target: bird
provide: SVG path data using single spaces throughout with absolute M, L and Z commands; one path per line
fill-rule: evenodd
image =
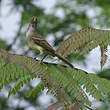
M 68 60 L 64 58 L 60 55 L 56 53 L 56 52 L 50 44 L 44 39 L 42 35 L 38 33 L 37 29 L 38 21 L 36 16 L 35 16 L 31 17 L 31 18 L 26 34 L 27 40 L 29 47 L 33 49 L 34 51 L 35 49 L 35 52 L 42 54 L 40 55 L 44 55 L 44 56 L 41 61 L 43 62 L 43 61 L 47 55 L 54 56 L 52 57 L 57 57 L 61 60 L 66 64 L 72 68 L 74 67 Z

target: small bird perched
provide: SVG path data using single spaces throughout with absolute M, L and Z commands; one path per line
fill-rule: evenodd
M 54 57 L 56 56 L 57 57 L 67 64 L 68 65 L 73 68 L 74 67 L 69 61 L 57 54 L 50 44 L 44 39 L 43 38 L 37 31 L 37 17 L 32 17 L 27 31 L 26 36 L 28 40 L 28 45 L 37 52 L 40 52 L 40 54 L 44 54 L 45 55 L 43 59 L 42 58 L 42 62 L 44 58 L 48 55 L 50 55 Z

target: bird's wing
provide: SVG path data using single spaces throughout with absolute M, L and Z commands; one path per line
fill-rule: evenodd
M 45 50 L 53 54 L 55 53 L 55 52 L 51 45 L 44 39 L 39 35 L 40 36 L 35 37 L 37 36 L 32 36 L 32 41 L 36 44 L 40 46 Z

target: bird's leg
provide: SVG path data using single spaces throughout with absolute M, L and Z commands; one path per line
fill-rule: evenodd
M 34 60 L 36 60 L 36 57 L 34 57 Z
M 42 63 L 43 61 L 46 57 L 48 55 L 44 55 L 42 59 L 41 60 Z
M 35 55 L 37 56 L 33 58 L 35 59 L 34 60 L 38 61 L 37 60 L 36 58 L 38 57 L 39 53 Z

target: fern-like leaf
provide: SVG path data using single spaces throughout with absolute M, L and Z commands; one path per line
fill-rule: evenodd
M 84 54 L 88 52 L 99 45 L 101 45 L 105 46 L 109 44 L 110 42 L 109 43 L 110 39 L 110 31 L 108 30 L 102 30 L 89 27 L 85 28 L 84 28 L 78 32 L 77 32 L 73 34 L 67 39 L 62 43 L 56 51 L 56 53 L 62 55 L 63 57 L 67 57 L 70 54 L 82 48 L 82 53 L 80 54 Z
M 39 82 L 41 83 L 39 84 L 34 88 L 33 87 L 32 91 L 29 91 L 28 95 L 27 93 L 27 97 L 31 97 L 36 98 L 39 94 L 41 91 L 42 90 L 44 90 L 45 86 L 43 82 Z
M 26 84 L 30 82 L 30 80 L 31 80 L 35 77 L 31 75 L 27 75 L 27 76 L 21 78 L 17 81 L 16 82 L 15 86 L 9 90 L 8 95 L 8 97 L 13 94 L 15 94 Z
M 36 88 L 32 90 L 32 93 L 30 93 L 30 97 L 31 95 L 35 96 L 35 94 L 37 95 L 41 90 L 42 92 L 42 88 L 47 87 L 58 99 L 60 105 L 65 109 L 69 109 L 69 106 L 76 102 L 77 103 L 82 105 L 86 105 L 84 104 L 91 106 L 91 103 L 86 94 L 87 93 L 90 95 L 92 95 L 95 99 L 100 100 L 104 100 L 104 96 L 108 96 L 108 95 L 110 92 L 110 81 L 105 79 L 101 78 L 94 74 L 87 74 L 87 72 L 73 68 L 66 67 L 59 64 L 51 64 L 43 62 L 37 61 L 29 57 L 21 55 L 17 55 L 11 54 L 3 50 L 1 50 L 0 53 L 0 63 L 0 85 L 1 89 L 5 86 L 14 81 L 15 85 L 13 88 L 9 89 L 9 95 L 13 93 L 14 94 L 25 84 L 29 83 L 32 78 L 37 76 L 37 77 L 41 78 L 42 82 Z M 86 93 L 85 92 L 83 89 L 87 90 L 86 91 Z

